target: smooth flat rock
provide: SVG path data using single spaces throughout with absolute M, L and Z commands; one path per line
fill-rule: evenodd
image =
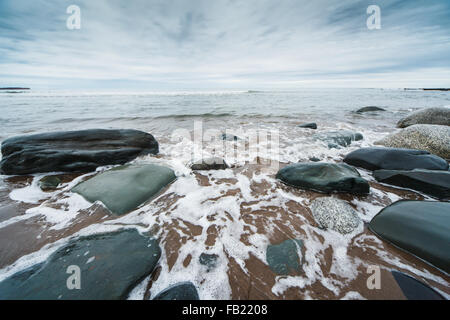
M 145 202 L 159 194 L 161 190 L 176 179 L 174 171 L 169 168 L 153 164 L 141 164 L 139 165 L 128 165 L 115 168 L 104 172 L 94 177 L 75 186 L 71 191 L 81 195 L 87 200 L 91 202 L 101 201 L 113 214 L 120 215 L 127 213 L 135 209 Z
M 450 126 L 450 108 L 442 107 L 437 107 L 435 108 L 429 108 L 420 110 L 412 113 L 406 117 L 402 119 L 397 123 L 397 127 L 401 128 L 405 128 L 413 125 L 420 124 L 424 124 L 443 125 Z
M 440 170 L 448 170 L 449 166 L 447 161 L 435 155 L 430 154 L 429 151 L 408 149 L 391 148 L 377 147 L 372 147 L 368 148 L 361 148 L 350 153 L 344 158 L 344 162 L 353 166 L 360 167 L 371 171 L 383 169 L 390 170 L 410 170 L 417 169 Z
M 61 179 L 57 176 L 46 176 L 39 180 L 38 184 L 42 191 L 49 191 L 54 190 L 60 185 L 61 181 Z
M 277 245 L 268 245 L 266 252 L 266 259 L 268 264 L 270 268 L 275 274 L 280 275 L 284 275 L 299 274 L 302 270 L 302 257 L 298 255 L 301 251 L 304 243 L 300 240 L 295 240 L 289 239 Z
M 352 232 L 360 225 L 361 221 L 355 210 L 345 201 L 331 197 L 322 197 L 314 200 L 310 206 L 311 211 L 315 220 L 321 229 L 330 229 L 343 234 L 347 234 Z
M 56 172 L 88 172 L 93 171 L 100 166 L 124 164 L 141 155 L 159 153 L 159 144 L 151 134 L 135 130 L 114 130 L 92 129 L 89 130 L 46 133 L 33 135 L 13 137 L 3 141 L 1 151 L 3 156 L 0 166 L 0 173 L 7 175 L 22 175 L 35 173 Z
M 317 129 L 317 124 L 315 123 L 308 123 L 304 124 L 298 125 L 298 127 L 303 128 L 313 129 L 313 130 Z
M 199 296 L 196 287 L 190 282 L 183 282 L 174 285 L 164 290 L 156 295 L 152 300 L 171 300 L 192 301 L 199 300 Z
M 328 146 L 328 148 L 336 148 L 347 147 L 354 141 L 358 141 L 363 140 L 363 134 L 355 132 L 346 130 L 342 130 L 340 131 L 333 131 L 315 134 L 312 138 L 325 142 Z
M 395 148 L 401 148 L 425 150 L 442 158 L 446 159 L 450 159 L 450 126 L 420 124 L 422 125 L 413 125 L 397 133 L 391 135 L 375 143 L 375 144 Z
M 126 299 L 128 294 L 139 282 L 153 271 L 161 255 L 161 250 L 156 240 L 142 235 L 135 229 L 129 229 L 105 234 L 100 234 L 72 239 L 69 243 L 56 251 L 46 261 L 19 272 L 1 282 L 0 287 L 0 300 L 8 300 L 107 300 Z M 73 271 L 67 272 L 69 266 L 78 266 L 80 270 L 80 289 L 68 289 L 67 283 L 74 284 L 69 278 L 74 275 Z
M 409 300 L 445 300 L 440 294 L 433 289 L 427 285 L 410 276 L 395 270 L 391 272 L 395 280 L 402 291 L 405 297 Z
M 448 273 L 450 272 L 450 202 L 422 201 L 399 201 L 380 211 L 372 220 L 369 225 L 369 229 L 382 239 L 389 242 L 403 250 L 420 258 L 432 265 Z
M 357 110 L 356 113 L 360 113 L 375 112 L 379 112 L 386 111 L 386 110 L 380 107 L 374 106 L 366 106 L 368 107 L 364 107 Z
M 191 165 L 191 169 L 195 171 L 199 171 L 218 170 L 224 170 L 229 168 L 228 164 L 226 163 L 224 159 L 215 157 L 213 158 L 209 158 L 201 160 L 196 162 Z
M 377 181 L 388 184 L 400 187 L 412 189 L 438 199 L 450 199 L 450 171 L 441 171 L 417 169 L 412 171 L 380 170 L 374 171 L 374 176 Z
M 316 191 L 326 193 L 341 192 L 361 195 L 368 194 L 370 187 L 367 181 L 362 178 L 357 170 L 350 166 L 345 164 L 321 163 L 296 163 L 288 166 L 282 169 L 277 173 L 276 178 L 291 186 L 297 187 L 303 189 Z

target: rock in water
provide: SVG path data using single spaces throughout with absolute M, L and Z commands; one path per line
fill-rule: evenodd
M 374 106 L 366 106 L 368 107 L 364 107 L 356 111 L 356 113 L 362 113 L 371 112 L 375 112 L 386 111 L 386 110 L 380 107 Z
M 209 159 L 204 159 L 196 162 L 191 165 L 191 169 L 195 171 L 220 170 L 223 170 L 229 168 L 228 164 L 226 163 L 224 159 L 218 158 L 207 158 Z
M 448 170 L 449 166 L 446 160 L 443 159 L 426 151 L 407 149 L 386 148 L 380 147 L 371 147 L 369 148 L 363 148 L 353 151 L 345 157 L 343 161 L 351 165 L 369 170 L 377 170 L 381 169 L 394 170 L 410 170 L 417 169 L 440 170 Z
M 2 174 L 11 175 L 22 175 L 43 172 L 87 172 L 94 171 L 98 166 L 123 164 L 134 159 L 138 156 L 146 154 L 157 154 L 159 149 L 158 143 L 151 134 L 135 130 L 111 130 L 94 129 L 90 130 L 48 133 L 15 137 L 3 141 L 1 150 L 3 156 L 0 169 Z
M 45 177 L 39 180 L 39 187 L 44 191 L 49 191 L 54 190 L 58 187 L 61 182 L 61 179 L 57 176 L 45 176 Z
M 156 295 L 152 300 L 171 300 L 192 301 L 199 300 L 198 293 L 196 287 L 190 282 L 183 282 L 172 286 L 164 290 Z
M 376 144 L 388 147 L 399 148 L 416 149 L 429 151 L 431 153 L 439 156 L 445 159 L 450 159 L 450 126 L 432 125 L 413 125 L 399 132 L 389 136 L 375 143 Z
M 401 128 L 405 128 L 413 125 L 420 124 L 424 124 L 443 125 L 450 126 L 450 108 L 440 107 L 442 108 L 432 108 L 424 109 L 417 111 L 402 119 L 398 122 L 397 127 Z
M 380 211 L 372 220 L 369 225 L 369 229 L 381 238 L 389 242 L 403 250 L 420 258 L 434 266 L 443 270 L 448 273 L 450 272 L 450 202 L 422 201 L 399 201 Z
M 168 168 L 153 164 L 143 164 L 139 165 L 128 165 L 115 168 L 102 173 L 90 179 L 75 186 L 71 191 L 81 195 L 90 202 L 101 201 L 113 214 L 120 215 L 127 213 L 135 209 L 143 203 L 149 200 L 161 192 L 161 190 L 176 179 L 174 172 Z
M 100 234 L 74 239 L 51 255 L 47 261 L 15 274 L 0 283 L 0 300 L 55 300 L 59 299 L 66 300 L 107 300 L 126 299 L 128 294 L 139 282 L 153 271 L 161 255 L 161 250 L 156 241 L 140 234 L 134 228 L 105 234 Z M 80 289 L 68 290 L 67 283 L 76 285 L 75 278 L 70 279 L 71 275 L 76 277 L 76 273 L 69 266 L 76 266 L 80 268 Z
M 391 272 L 395 280 L 402 291 L 405 297 L 409 300 L 446 300 L 442 296 L 433 289 L 427 285 L 410 276 L 395 270 L 391 271 Z
M 370 187 L 367 181 L 362 178 L 357 170 L 350 166 L 345 164 L 317 163 L 299 163 L 290 165 L 282 169 L 277 173 L 276 178 L 289 185 L 300 188 L 310 190 L 327 193 L 338 192 L 342 192 L 360 195 L 368 194 Z
M 377 181 L 400 187 L 412 189 L 439 199 L 450 199 L 450 171 L 438 171 L 417 169 L 412 171 L 381 170 L 375 171 L 374 176 Z
M 355 210 L 345 201 L 331 197 L 322 197 L 314 200 L 310 205 L 311 211 L 315 220 L 321 229 L 330 229 L 338 232 L 342 234 L 347 234 L 352 232 L 360 225 L 361 221 Z
M 304 124 L 298 125 L 298 127 L 303 128 L 313 129 L 313 130 L 317 129 L 317 124 L 315 123 L 308 123 Z
M 221 136 L 221 139 L 225 141 L 235 141 L 242 140 L 239 137 L 234 135 L 230 134 L 223 133 Z
M 210 254 L 202 253 L 199 258 L 199 260 L 200 264 L 206 266 L 207 268 L 207 272 L 208 272 L 214 269 L 217 265 L 217 261 L 219 257 L 218 255 L 214 254 Z
M 325 142 L 328 146 L 328 148 L 334 148 L 347 147 L 354 141 L 358 141 L 363 140 L 363 135 L 360 133 L 349 131 L 344 130 L 340 131 L 332 131 L 323 133 L 315 134 L 312 138 Z
M 300 240 L 294 240 L 290 239 L 285 241 L 278 245 L 268 245 L 266 253 L 266 259 L 269 266 L 274 273 L 278 275 L 284 275 L 299 274 L 301 271 L 302 260 L 298 253 L 302 251 L 301 250 L 304 243 Z

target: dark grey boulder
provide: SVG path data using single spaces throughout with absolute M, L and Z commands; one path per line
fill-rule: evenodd
M 277 245 L 268 245 L 266 252 L 266 259 L 268 264 L 270 268 L 275 274 L 280 275 L 284 275 L 299 274 L 302 270 L 302 264 L 303 262 L 302 255 L 299 256 L 299 252 L 302 253 L 303 242 L 300 240 L 295 240 L 289 239 Z
M 119 167 L 106 171 L 75 186 L 71 191 L 81 195 L 87 200 L 91 202 L 101 201 L 113 214 L 122 215 L 135 209 L 139 206 L 157 195 L 168 185 L 176 179 L 175 174 L 172 169 L 153 164 L 137 164 L 133 165 L 127 165 Z
M 214 269 L 217 265 L 217 261 L 219 257 L 218 255 L 214 254 L 210 254 L 202 253 L 199 258 L 199 260 L 200 264 L 206 266 L 207 268 L 207 272 L 208 272 Z
M 136 229 L 129 229 L 110 233 L 100 234 L 74 239 L 51 255 L 44 263 L 38 264 L 15 274 L 0 283 L 0 300 L 6 300 L 107 300 L 126 299 L 130 291 L 141 281 L 153 271 L 161 255 L 161 250 L 156 240 L 142 235 Z M 70 277 L 75 275 L 69 266 L 76 266 L 80 268 L 80 289 L 69 289 L 67 283 L 72 284 Z
M 388 184 L 400 187 L 412 189 L 433 197 L 440 199 L 450 199 L 450 172 L 441 170 L 439 171 L 431 170 L 418 169 L 411 171 L 383 170 L 378 170 L 374 172 L 374 176 L 377 181 Z
M 209 158 L 201 160 L 196 162 L 191 165 L 191 169 L 195 171 L 199 171 L 218 170 L 223 170 L 229 168 L 228 164 L 226 163 L 224 159 L 213 157 L 215 158 Z
M 406 201 L 402 200 L 395 203 L 381 210 L 372 220 L 369 225 L 369 229 L 382 239 L 396 246 L 405 251 L 422 259 L 432 265 L 448 273 L 450 272 L 450 202 L 422 201 Z
M 164 290 L 156 295 L 152 300 L 171 300 L 192 301 L 199 300 L 199 296 L 196 287 L 190 282 L 183 282 L 174 285 Z
M 235 141 L 242 140 L 239 137 L 234 135 L 230 134 L 223 133 L 221 136 L 221 139 L 225 141 Z
M 391 271 L 391 272 L 395 280 L 402 291 L 405 297 L 409 300 L 446 300 L 439 293 L 427 285 L 410 276 L 395 270 Z
M 405 128 L 413 125 L 420 124 L 443 125 L 450 126 L 450 108 L 446 107 L 438 107 L 434 108 L 429 108 L 420 110 L 412 113 L 398 122 L 397 127 L 401 128 Z
M 14 137 L 3 141 L 1 149 L 3 158 L 0 164 L 0 173 L 8 175 L 22 175 L 43 172 L 87 172 L 94 171 L 98 166 L 124 164 L 141 155 L 159 153 L 159 144 L 151 134 L 135 130 L 114 130 L 92 129 L 90 130 L 47 133 L 25 136 Z
M 351 165 L 373 171 L 382 169 L 391 170 L 410 170 L 417 169 L 440 170 L 448 170 L 449 166 L 446 160 L 443 159 L 426 151 L 410 149 L 387 148 L 379 147 L 372 147 L 368 148 L 361 148 L 350 153 L 344 158 L 344 162 Z
M 298 127 L 303 128 L 313 129 L 313 130 L 317 129 L 317 124 L 315 123 L 308 123 L 304 124 L 298 125 Z
M 340 131 L 333 131 L 315 134 L 313 137 L 314 139 L 322 141 L 327 144 L 328 148 L 336 148 L 347 147 L 354 141 L 358 141 L 363 140 L 363 134 L 355 132 L 346 130 L 342 130 Z
M 359 195 L 368 194 L 370 189 L 368 182 L 362 178 L 357 170 L 350 166 L 345 164 L 319 163 L 297 163 L 286 167 L 282 169 L 277 173 L 276 178 L 291 186 L 325 193 L 341 192 Z
M 366 106 L 368 107 L 364 107 L 357 110 L 356 113 L 360 113 L 373 112 L 377 112 L 386 111 L 386 110 L 380 107 L 374 106 Z
M 38 184 L 42 191 L 49 191 L 54 190 L 60 185 L 61 181 L 61 179 L 57 176 L 46 176 L 39 180 Z

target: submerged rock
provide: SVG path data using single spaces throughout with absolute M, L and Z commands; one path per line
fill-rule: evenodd
M 347 234 L 352 232 L 360 225 L 361 221 L 355 210 L 345 201 L 331 197 L 322 197 L 314 200 L 311 204 L 310 208 L 314 218 L 320 228 L 333 230 L 342 234 Z
M 197 171 L 217 170 L 221 170 L 228 169 L 229 167 L 227 163 L 226 163 L 224 159 L 218 158 L 214 157 L 216 158 L 210 158 L 201 160 L 192 164 L 191 167 L 192 170 Z
M 217 261 L 219 257 L 217 254 L 210 254 L 202 253 L 199 258 L 199 260 L 200 264 L 206 266 L 207 268 L 207 272 L 208 272 L 214 269 L 217 265 Z
M 61 182 L 61 179 L 57 176 L 47 176 L 41 179 L 40 179 L 38 184 L 42 191 L 49 191 L 54 190 L 58 187 Z
M 361 148 L 350 153 L 345 157 L 343 161 L 351 165 L 369 170 L 377 170 L 381 169 L 394 170 L 410 170 L 417 169 L 440 170 L 448 170 L 449 166 L 447 161 L 435 155 L 431 155 L 428 151 L 408 149 L 389 148 L 377 147 L 372 147 L 368 148 Z
M 369 229 L 381 238 L 389 242 L 403 250 L 420 258 L 434 266 L 443 270 L 448 273 L 450 270 L 450 202 L 422 201 L 399 201 L 380 211 L 372 220 L 369 225 Z
M 345 164 L 317 163 L 298 163 L 296 164 L 290 165 L 282 169 L 277 173 L 276 178 L 291 186 L 325 193 L 342 192 L 360 195 L 368 194 L 370 187 L 367 181 L 362 178 L 357 170 L 350 166 Z
M 308 123 L 304 124 L 298 125 L 298 127 L 303 128 L 313 129 L 313 130 L 317 129 L 317 124 L 315 123 Z
M 51 255 L 45 262 L 19 272 L 1 282 L 0 287 L 0 299 L 5 300 L 17 299 L 22 300 L 107 300 L 126 299 L 128 294 L 139 282 L 153 271 L 161 255 L 161 251 L 156 241 L 140 234 L 136 229 L 129 229 L 110 233 L 100 234 L 74 239 Z M 75 268 L 79 268 L 80 289 L 68 289 L 67 284 L 77 286 Z
M 375 143 L 376 144 L 388 147 L 413 149 L 426 150 L 445 159 L 450 159 L 450 126 L 432 125 L 413 125 L 399 132 L 389 136 Z
M 14 137 L 3 141 L 1 149 L 3 158 L 0 164 L 0 173 L 8 175 L 22 175 L 43 172 L 53 172 L 57 171 L 68 172 L 88 172 L 93 171 L 99 166 L 123 164 L 145 154 L 157 154 L 159 149 L 158 143 L 151 134 L 135 130 L 111 130 L 94 129 L 90 130 L 47 133 L 25 136 Z
M 225 141 L 236 141 L 241 140 L 240 138 L 234 135 L 230 134 L 223 133 L 221 136 L 221 139 Z
M 401 128 L 405 128 L 413 125 L 420 124 L 424 124 L 443 125 L 450 126 L 450 108 L 442 107 L 441 108 L 437 107 L 438 108 L 432 108 L 424 109 L 417 111 L 402 119 L 398 122 L 397 127 Z
M 120 215 L 127 213 L 135 209 L 161 192 L 161 190 L 176 179 L 175 173 L 171 169 L 153 164 L 143 164 L 139 165 L 128 165 L 115 168 L 104 172 L 90 179 L 75 186 L 71 191 L 81 195 L 90 202 L 101 201 L 113 214 Z
M 312 138 L 325 142 L 328 146 L 328 148 L 334 148 L 347 147 L 354 141 L 358 141 L 363 140 L 363 134 L 351 131 L 343 130 L 341 131 L 332 131 L 323 133 L 315 134 Z
M 391 271 L 391 272 L 395 280 L 402 291 L 405 297 L 409 300 L 445 300 L 440 294 L 433 289 L 427 285 L 410 276 L 395 270 Z
M 268 264 L 270 268 L 275 274 L 280 275 L 284 275 L 299 274 L 302 270 L 302 259 L 299 255 L 301 252 L 304 243 L 300 240 L 295 240 L 289 239 L 277 245 L 268 245 L 266 252 L 266 259 Z
M 171 300 L 192 301 L 199 300 L 199 296 L 196 287 L 190 282 L 183 282 L 174 285 L 164 290 L 156 295 L 152 300 Z
M 371 112 L 375 112 L 386 111 L 386 110 L 380 107 L 374 106 L 366 106 L 368 107 L 364 107 L 357 110 L 356 113 L 362 113 Z
M 450 171 L 438 171 L 417 169 L 412 171 L 381 170 L 374 171 L 374 175 L 375 179 L 380 182 L 401 187 L 415 190 L 439 199 L 450 199 Z

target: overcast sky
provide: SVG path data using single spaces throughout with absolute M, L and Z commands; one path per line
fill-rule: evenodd
M 266 89 L 316 87 L 450 87 L 450 1 L 390 0 L 381 1 L 341 0 L 90 0 L 0 0 L 0 86 L 29 86 L 34 88 L 83 89 L 137 89 L 141 90 L 228 89 Z M 381 30 L 369 30 L 366 25 L 367 7 L 373 3 L 381 8 Z M 66 27 L 67 7 L 74 4 L 81 8 L 81 30 L 70 30 Z

